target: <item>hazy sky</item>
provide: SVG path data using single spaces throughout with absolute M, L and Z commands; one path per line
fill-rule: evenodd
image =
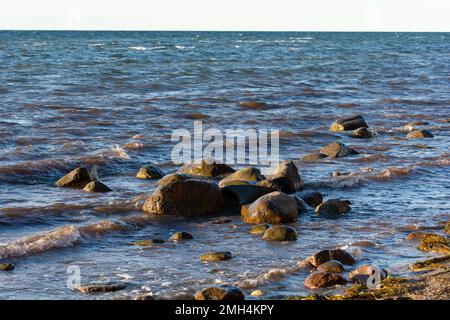
M 450 0 L 270 0 L 112 0 L 0 0 L 0 29 L 38 29 L 127 30 L 235 30 L 340 31 L 450 31 Z

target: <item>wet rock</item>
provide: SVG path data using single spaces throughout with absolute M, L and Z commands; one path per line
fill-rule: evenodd
M 80 167 L 75 169 L 63 177 L 58 180 L 55 184 L 56 186 L 61 187 L 79 188 L 80 189 L 85 187 L 88 183 L 92 181 L 88 170 L 84 167 Z
M 314 161 L 329 157 L 327 156 L 329 155 L 322 153 L 311 153 L 313 154 L 308 154 L 303 156 L 301 159 L 303 161 Z
M 264 241 L 265 240 L 274 241 L 293 241 L 297 240 L 297 232 L 293 228 L 286 226 L 278 225 L 274 225 L 276 226 L 272 226 L 266 230 L 263 236 Z
M 295 164 L 291 161 L 282 161 L 278 167 L 272 174 L 272 181 L 277 185 L 278 185 L 281 190 L 286 193 L 294 193 L 299 190 L 302 189 L 304 184 L 300 176 L 297 168 Z
M 250 228 L 249 232 L 252 234 L 257 235 L 261 235 L 265 233 L 267 229 L 271 227 L 271 225 L 269 224 L 260 224 L 255 226 L 251 228 Z
M 274 190 L 275 191 L 281 191 L 281 190 L 277 184 L 272 180 L 263 180 L 256 183 L 257 187 L 258 186 L 269 188 Z
M 339 158 L 352 155 L 356 155 L 360 153 L 342 143 L 338 142 L 334 142 L 320 149 L 320 152 L 327 155 L 332 158 Z
M 250 295 L 252 296 L 259 297 L 267 295 L 265 294 L 267 293 L 261 290 L 255 290 L 251 292 Z
M 269 108 L 269 105 L 265 103 L 261 102 L 253 101 L 247 101 L 243 102 L 240 102 L 239 105 L 242 108 L 253 109 L 257 109 L 264 110 Z
M 86 185 L 83 189 L 84 191 L 89 192 L 95 192 L 104 193 L 112 191 L 111 189 L 104 184 L 98 181 L 93 181 L 86 184 Z
M 235 172 L 235 170 L 225 164 L 218 163 L 214 161 L 207 160 L 203 160 L 199 163 L 187 164 L 181 167 L 176 173 L 195 175 L 193 176 L 214 177 L 221 177 Z
M 238 287 L 228 286 L 223 285 L 221 286 L 216 286 L 203 289 L 198 291 L 194 296 L 194 300 L 245 300 L 245 297 L 242 291 Z
M 317 267 L 324 263 L 329 261 L 334 260 L 338 261 L 345 265 L 353 265 L 355 262 L 354 258 L 346 251 L 341 249 L 333 249 L 329 250 L 323 250 L 318 252 L 312 256 L 305 261 L 315 267 Z
M 334 216 L 338 216 L 351 210 L 350 203 L 351 205 L 351 201 L 347 200 L 334 199 L 330 199 L 317 206 L 315 212 L 320 215 Z
M 374 276 L 377 280 L 381 281 L 387 278 L 388 275 L 387 271 L 377 266 L 367 265 L 363 265 L 354 270 L 349 273 L 349 277 L 350 281 L 363 284 L 366 284 L 370 276 Z
M 300 198 L 304 200 L 308 205 L 314 208 L 321 204 L 323 201 L 323 195 L 319 192 L 313 191 L 315 192 L 309 192 L 301 195 Z
M 163 177 L 161 179 L 157 181 L 157 185 L 160 186 L 164 186 L 174 182 L 178 182 L 185 181 L 191 179 L 196 179 L 196 177 L 191 175 L 174 173 L 172 174 L 170 174 Z
M 450 234 L 450 221 L 447 221 L 444 228 L 444 232 L 447 234 Z
M 374 135 L 368 128 L 362 127 L 355 130 L 353 130 L 350 136 L 354 138 L 367 139 L 372 138 Z
M 223 179 L 219 182 L 219 186 L 224 186 L 227 182 L 234 181 L 261 181 L 266 179 L 264 175 L 261 174 L 260 170 L 254 167 L 248 167 L 250 168 L 245 168 L 232 173 Z
M 137 178 L 144 179 L 160 179 L 164 177 L 165 175 L 165 173 L 159 168 L 155 166 L 149 165 L 151 166 L 145 166 L 141 167 L 139 171 L 136 176 Z
M 302 199 L 296 196 L 294 196 L 294 200 L 295 199 L 297 204 L 298 214 L 304 213 L 308 211 L 309 209 L 309 207 L 307 203 Z
M 134 243 L 134 245 L 139 246 L 149 246 L 157 244 L 163 244 L 164 242 L 164 240 L 160 239 L 150 239 L 148 240 L 141 240 Z
M 344 131 L 355 130 L 362 127 L 368 128 L 368 126 L 362 115 L 354 115 L 352 116 L 339 118 L 331 125 L 330 130 L 330 131 L 339 132 Z
M 183 231 L 181 232 L 177 232 L 170 237 L 169 240 L 172 241 L 190 240 L 193 239 L 193 236 L 189 233 Z
M 294 197 L 285 194 L 277 191 L 265 195 L 259 198 L 248 207 L 245 213 L 242 217 L 244 222 L 254 224 L 270 223 L 274 224 L 294 222 L 297 220 L 298 212 L 297 202 Z M 240 212 L 244 214 L 244 211 Z
M 340 273 L 344 271 L 344 267 L 339 261 L 335 260 L 331 260 L 321 264 L 317 267 L 317 271 L 329 272 L 334 273 Z
M 114 292 L 125 289 L 127 285 L 123 284 L 90 284 L 92 285 L 87 285 L 81 286 L 77 289 L 82 293 L 99 293 L 110 292 Z
M 222 261 L 232 259 L 232 254 L 229 252 L 211 252 L 209 253 L 208 253 L 201 255 L 200 260 L 209 262 Z
M 413 232 L 409 234 L 406 238 L 406 240 L 420 240 L 426 235 L 431 235 L 431 233 L 423 232 L 424 231 L 419 231 L 417 232 Z
M 11 271 L 15 269 L 15 266 L 13 264 L 9 263 L 1 263 L 0 266 L 0 271 Z
M 312 289 L 324 288 L 327 287 L 339 285 L 343 285 L 347 283 L 347 280 L 343 277 L 337 274 L 328 272 L 316 271 L 307 277 L 304 282 L 305 287 Z
M 146 200 L 143 206 L 143 211 L 154 214 L 161 215 L 175 215 L 189 217 L 193 217 L 202 216 L 220 211 L 223 207 L 224 203 L 224 198 L 219 188 L 216 184 L 205 181 L 187 180 L 167 184 L 158 188 L 149 199 Z
M 429 123 L 425 121 L 415 121 L 407 123 L 404 127 L 404 129 L 409 131 L 413 131 L 416 127 L 421 126 L 429 125 Z
M 378 245 L 375 242 L 366 240 L 361 240 L 363 241 L 358 241 L 354 242 L 351 244 L 352 246 L 361 247 L 375 247 Z
M 407 134 L 407 138 L 421 139 L 422 138 L 433 138 L 434 136 L 429 131 L 425 130 L 416 130 Z
M 256 185 L 252 185 L 246 184 L 248 185 L 230 185 L 220 188 L 221 191 L 225 198 L 227 198 L 229 202 L 236 203 L 240 205 L 252 203 L 253 202 L 262 196 L 270 193 L 275 191 L 274 189 Z
M 437 234 L 425 234 L 427 235 L 423 236 L 419 245 L 417 248 L 420 250 L 430 252 L 441 253 L 446 254 L 450 254 L 450 246 L 449 248 L 450 241 L 448 238 Z
M 225 218 L 221 218 L 216 220 L 215 220 L 210 223 L 215 224 L 224 224 L 231 223 L 232 221 L 231 219 Z

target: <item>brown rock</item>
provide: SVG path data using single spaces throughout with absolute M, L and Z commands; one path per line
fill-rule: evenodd
M 196 176 L 211 177 L 219 177 L 227 175 L 235 172 L 235 170 L 225 164 L 218 163 L 214 161 L 210 160 L 203 160 L 199 163 L 187 164 L 181 167 L 176 173 L 188 174 Z
M 55 184 L 59 187 L 63 187 L 78 188 L 80 189 L 85 187 L 87 183 L 91 182 L 92 180 L 90 176 L 89 171 L 84 167 L 80 167 L 75 169 L 63 177 L 58 180 Z
M 177 232 L 170 237 L 169 240 L 172 241 L 190 240 L 193 239 L 193 236 L 190 234 L 186 232 L 182 231 L 183 232 Z
M 328 287 L 338 285 L 343 285 L 347 283 L 347 280 L 343 277 L 337 274 L 328 272 L 316 271 L 307 277 L 304 282 L 305 287 L 306 287 L 310 289 L 315 289 Z
M 244 294 L 239 288 L 231 286 L 216 286 L 212 287 L 206 288 L 197 292 L 194 297 L 194 300 L 244 300 L 245 298 Z
M 219 182 L 219 186 L 224 186 L 227 182 L 234 181 L 261 181 L 267 179 L 261 174 L 260 170 L 254 167 L 248 167 L 250 168 L 245 168 L 232 173 L 223 179 Z
M 312 266 L 317 267 L 324 263 L 332 260 L 336 260 L 340 262 L 345 265 L 353 265 L 355 262 L 354 258 L 347 252 L 345 250 L 339 249 L 333 249 L 329 250 L 324 250 L 320 251 L 307 259 L 306 262 L 307 262 L 312 265 Z
M 276 226 L 272 226 L 265 231 L 263 237 L 264 240 L 275 241 L 293 241 L 297 240 L 297 232 L 292 228 L 287 226 L 279 225 L 274 225 Z
M 267 229 L 271 227 L 271 225 L 269 224 L 260 224 L 251 228 L 249 232 L 252 234 L 257 235 L 261 235 L 265 233 Z
M 81 286 L 77 289 L 82 293 L 92 293 L 109 292 L 113 292 L 125 289 L 127 285 L 121 284 L 93 284 L 89 285 Z
M 327 156 L 329 155 L 322 153 L 311 153 L 313 154 L 308 154 L 302 157 L 301 160 L 304 161 L 314 161 L 329 157 Z
M 191 175 L 174 173 L 164 176 L 164 177 L 157 181 L 157 185 L 160 186 L 164 186 L 174 182 L 178 182 L 187 180 L 192 179 L 196 179 L 196 177 Z
M 303 188 L 303 182 L 300 176 L 297 168 L 292 161 L 282 161 L 278 167 L 272 174 L 272 180 L 275 184 L 279 186 L 282 191 L 286 193 L 294 193 L 299 190 Z
M 103 193 L 112 191 L 111 189 L 104 184 L 98 181 L 93 181 L 86 184 L 86 185 L 83 189 L 84 191 L 89 192 L 96 192 Z
M 352 203 L 348 200 L 332 199 L 330 199 L 317 206 L 315 211 L 320 215 L 337 216 L 338 216 L 351 210 L 350 204 Z
M 330 131 L 340 132 L 343 131 L 355 130 L 362 127 L 368 128 L 368 126 L 364 119 L 362 115 L 353 115 L 355 116 L 344 117 L 337 119 L 331 126 Z
M 235 203 L 240 204 L 238 205 L 248 204 L 253 202 L 262 196 L 270 193 L 275 191 L 274 189 L 256 185 L 246 184 L 248 185 L 228 185 L 224 187 L 220 188 L 221 191 L 224 197 L 228 199 L 228 202 Z
M 317 267 L 317 271 L 329 272 L 334 273 L 340 273 L 344 271 L 344 267 L 339 261 L 335 260 L 331 260 L 322 264 Z
M 203 261 L 209 262 L 222 261 L 232 259 L 232 254 L 229 252 L 212 252 L 208 253 L 201 255 L 200 260 Z
M 160 179 L 164 177 L 166 175 L 165 174 L 160 168 L 150 165 L 152 166 L 145 166 L 141 167 L 136 177 L 142 179 Z
M 9 263 L 1 263 L 0 266 L 0 271 L 11 271 L 15 269 L 15 266 L 13 264 Z
M 248 207 L 243 217 L 244 222 L 254 224 L 271 223 L 276 224 L 294 222 L 297 220 L 298 210 L 297 203 L 294 197 L 285 194 L 277 191 L 265 195 L 259 198 Z
M 319 192 L 313 191 L 315 192 L 309 192 L 301 195 L 300 198 L 304 200 L 308 205 L 314 208 L 321 204 L 323 201 L 323 197 L 321 193 Z
M 240 102 L 239 105 L 241 108 L 254 109 L 260 109 L 264 110 L 269 108 L 269 105 L 265 103 L 261 102 L 253 101 L 247 101 L 243 102 Z
M 272 180 L 263 180 L 258 182 L 255 184 L 258 186 L 274 189 L 272 190 L 276 191 L 281 191 L 278 185 Z
M 320 149 L 320 152 L 327 155 L 332 158 L 339 158 L 351 155 L 355 155 L 359 154 L 358 152 L 342 143 L 338 142 L 334 142 Z
M 417 139 L 426 138 L 433 138 L 434 136 L 429 131 L 425 130 L 416 130 L 407 134 L 407 138 L 413 138 Z
M 353 130 L 350 136 L 354 138 L 367 139 L 372 138 L 374 135 L 369 129 L 365 127 L 362 127 L 355 130 Z

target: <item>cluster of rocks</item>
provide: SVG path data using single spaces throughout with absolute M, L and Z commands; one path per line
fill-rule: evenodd
M 184 231 L 175 232 L 175 233 L 169 237 L 168 241 L 178 242 L 186 240 L 191 240 L 195 238 L 189 233 Z M 137 241 L 133 243 L 133 245 L 140 246 L 148 246 L 161 244 L 165 243 L 165 240 L 157 238 L 155 239 L 149 239 Z
M 87 168 L 83 167 L 78 167 L 69 173 L 58 180 L 55 184 L 57 187 L 82 189 L 87 192 L 108 192 L 112 191 L 111 189 L 101 182 L 92 177 Z

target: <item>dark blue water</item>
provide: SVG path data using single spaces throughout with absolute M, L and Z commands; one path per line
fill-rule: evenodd
M 449 166 L 450 114 L 450 35 L 446 33 L 260 33 L 149 32 L 0 32 L 0 261 L 12 261 L 18 267 L 11 273 L 0 273 L 0 298 L 106 298 L 150 290 L 157 297 L 188 296 L 197 289 L 212 283 L 236 283 L 249 292 L 255 288 L 267 291 L 268 297 L 309 293 L 302 285 L 307 272 L 292 268 L 297 262 L 318 250 L 336 246 L 346 246 L 363 263 L 376 263 L 396 273 L 407 272 L 407 264 L 428 255 L 415 249 L 415 244 L 405 241 L 406 231 L 423 227 L 436 227 L 450 216 Z M 275 128 L 281 131 L 280 149 L 281 159 L 295 159 L 308 188 L 322 191 L 328 197 L 341 197 L 353 201 L 353 211 L 336 220 L 328 220 L 307 213 L 294 225 L 300 236 L 296 243 L 267 243 L 247 233 L 248 227 L 235 215 L 231 224 L 211 224 L 213 217 L 193 221 L 174 218 L 146 218 L 131 229 L 123 220 L 143 218 L 139 207 L 146 196 L 154 190 L 156 183 L 133 178 L 141 165 L 154 163 L 171 173 L 176 170 L 170 159 L 172 130 L 184 128 L 193 131 L 193 119 L 202 119 L 204 126 L 223 130 L 237 128 Z M 115 191 L 99 195 L 52 187 L 54 181 L 78 165 L 96 166 L 100 179 Z M 128 282 L 128 288 L 120 293 L 86 297 L 66 288 L 67 266 L 80 265 L 83 283 L 104 280 Z M 337 117 L 361 112 L 377 136 L 369 140 L 362 140 L 327 131 Z M 333 141 L 343 141 L 362 153 L 356 157 L 305 163 L 297 159 Z M 193 233 L 196 241 L 180 244 L 166 244 L 149 249 L 129 245 L 137 240 L 159 237 L 165 238 L 178 229 Z M 425 121 L 434 138 L 423 140 L 404 139 L 408 130 L 404 125 L 411 121 Z M 234 259 L 214 265 L 201 263 L 198 258 L 201 253 L 226 249 L 232 251 Z M 268 110 L 242 109 L 237 103 L 247 100 L 263 101 L 271 106 Z M 330 174 L 336 170 L 355 173 L 347 178 L 335 179 Z M 350 244 L 362 240 L 373 241 L 375 247 L 361 247 Z

